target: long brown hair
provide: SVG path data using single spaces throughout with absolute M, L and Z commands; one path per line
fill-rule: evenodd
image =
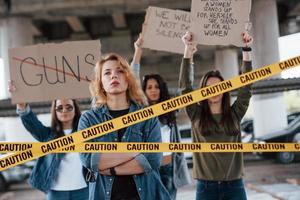
M 239 129 L 236 123 L 233 118 L 230 101 L 230 96 L 229 92 L 227 92 L 223 94 L 221 106 L 222 114 L 220 123 L 224 126 L 226 135 L 231 135 L 231 136 L 239 134 Z M 207 98 L 206 100 L 200 102 L 201 107 L 202 111 L 200 115 L 200 129 L 202 134 L 204 135 L 208 135 L 212 134 L 209 127 L 214 127 L 218 124 L 214 119 L 211 112 Z M 215 71 L 210 71 L 205 74 L 202 78 L 200 82 L 200 88 L 203 88 L 207 86 L 207 82 L 209 78 L 214 77 L 219 79 L 224 82 L 224 78 L 223 78 L 218 70 Z
M 58 100 L 54 100 L 53 102 L 52 100 L 51 113 L 51 119 L 52 117 L 51 123 L 51 127 L 52 131 L 56 134 L 55 138 L 61 137 L 65 135 L 63 130 L 63 126 L 61 121 L 57 118 L 57 114 L 55 108 L 56 110 L 56 101 Z M 81 115 L 81 112 L 78 104 L 76 100 L 72 99 L 73 104 L 74 106 L 74 110 L 75 114 L 72 123 L 72 132 L 78 131 L 77 130 L 78 123 Z
M 159 103 L 163 101 L 168 100 L 171 98 L 169 92 L 167 84 L 163 78 L 160 75 L 156 74 L 150 74 L 144 76 L 142 82 L 142 88 L 145 94 L 148 82 L 151 79 L 155 79 L 158 84 L 160 92 L 159 99 L 157 103 Z M 171 127 L 173 125 L 177 122 L 176 121 L 175 111 L 174 111 L 158 116 L 159 120 L 162 124 L 166 124 Z
M 107 103 L 107 97 L 106 92 L 105 92 L 103 87 L 101 75 L 102 75 L 102 69 L 105 62 L 110 61 L 117 61 L 125 72 L 126 78 L 127 83 L 128 81 L 128 86 L 126 94 L 127 94 L 127 99 L 135 102 L 141 105 L 147 105 L 147 100 L 142 90 L 139 82 L 135 77 L 127 61 L 119 55 L 115 53 L 110 53 L 108 54 L 103 56 L 101 60 L 97 62 L 94 71 L 94 77 L 90 84 L 90 90 L 95 106 L 99 106 L 103 105 Z

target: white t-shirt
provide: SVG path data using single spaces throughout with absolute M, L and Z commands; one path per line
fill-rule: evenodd
M 171 130 L 169 126 L 167 125 L 163 125 L 159 128 L 161 128 L 162 142 L 165 143 L 170 143 Z M 163 156 L 170 155 L 173 153 L 171 152 L 163 152 Z
M 58 175 L 56 182 L 55 182 L 51 188 L 51 190 L 64 191 L 68 191 L 81 189 L 87 187 L 87 185 L 83 176 L 82 171 L 82 165 L 80 160 L 79 153 L 67 153 L 64 157 L 59 166 Z M 73 131 L 70 129 L 68 129 L 63 131 L 66 135 L 71 133 Z

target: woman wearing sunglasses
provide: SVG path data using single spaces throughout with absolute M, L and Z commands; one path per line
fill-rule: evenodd
M 161 179 L 164 185 L 168 191 L 170 195 L 171 199 L 176 200 L 177 189 L 181 187 L 190 183 L 190 176 L 188 170 L 187 164 L 183 153 L 164 152 L 163 157 L 160 168 L 160 173 Z M 171 98 L 169 92 L 167 84 L 163 78 L 158 74 L 150 74 L 144 76 L 142 80 L 142 88 L 145 94 L 150 105 L 162 102 Z M 160 127 L 162 136 L 162 142 L 166 143 L 175 142 L 181 142 L 181 137 L 177 126 L 175 112 L 170 112 L 163 115 L 159 116 Z M 142 54 L 142 47 L 143 39 L 141 34 L 135 43 L 134 42 L 135 51 L 132 63 L 131 65 L 139 79 L 140 69 L 140 62 Z
M 239 89 L 236 100 L 231 106 L 229 93 L 220 94 L 195 104 L 186 107 L 186 111 L 192 123 L 192 138 L 193 142 L 221 142 L 219 143 L 229 142 L 233 143 L 241 141 L 240 123 L 247 110 L 251 94 L 249 85 Z M 213 200 L 217 199 L 222 200 L 245 200 L 247 199 L 242 178 L 243 176 L 243 154 L 239 152 L 234 152 L 230 153 L 193 153 L 193 175 L 197 182 L 196 200 Z M 183 93 L 187 93 L 193 91 L 192 87 L 193 67 L 192 58 L 196 48 L 192 33 L 188 32 L 182 37 L 185 47 L 184 56 L 181 64 L 179 84 L 183 89 Z M 243 49 L 243 61 L 242 72 L 248 72 L 252 70 L 251 57 L 251 49 L 249 45 L 252 43 L 252 37 L 245 32 L 241 37 L 245 45 Z M 208 71 L 202 78 L 200 82 L 200 88 L 202 88 L 216 84 L 224 80 L 219 71 Z
M 169 200 L 170 198 L 160 179 L 158 171 L 162 157 L 162 153 L 82 153 L 81 158 L 82 162 L 89 171 L 89 177 L 93 177 L 89 180 L 90 193 L 89 200 Z M 78 128 L 80 130 L 85 129 L 92 126 L 142 109 L 146 104 L 146 99 L 141 88 L 139 83 L 135 78 L 126 60 L 117 54 L 112 53 L 106 55 L 96 64 L 94 77 L 90 85 L 90 89 L 95 105 L 81 116 Z M 161 142 L 161 135 L 157 118 L 150 119 L 130 126 L 129 127 L 114 131 L 92 140 L 94 142 Z
M 79 153 L 69 153 L 65 154 L 49 154 L 38 159 L 30 177 L 29 181 L 32 186 L 46 193 L 47 195 L 47 200 L 84 200 L 88 199 L 88 188 L 83 175 L 83 167 L 80 161 Z M 32 136 L 40 142 L 45 142 L 76 132 L 78 123 L 81 113 L 78 105 L 76 101 L 71 99 L 59 99 L 52 102 L 51 113 L 51 127 L 47 127 L 43 125 L 32 111 L 29 105 L 24 103 L 17 104 L 17 111 L 25 128 L 30 132 Z M 13 93 L 16 89 L 12 82 L 9 85 L 9 91 Z

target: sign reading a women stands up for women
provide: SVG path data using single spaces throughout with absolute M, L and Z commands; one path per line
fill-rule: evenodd
M 191 13 L 192 19 L 192 27 L 191 31 L 194 33 L 196 41 L 200 44 L 211 45 L 229 45 L 242 46 L 243 44 L 241 34 L 245 29 L 245 27 L 249 21 L 249 17 L 251 8 L 251 0 L 192 0 Z
M 92 78 L 93 71 L 95 64 L 100 58 L 101 54 L 100 42 L 98 39 L 93 41 L 80 41 L 66 42 L 59 44 L 40 44 L 9 49 L 10 69 L 10 78 L 16 87 L 16 91 L 12 93 L 12 103 L 31 102 L 47 101 L 62 98 L 85 98 L 90 97 L 89 87 L 89 83 Z

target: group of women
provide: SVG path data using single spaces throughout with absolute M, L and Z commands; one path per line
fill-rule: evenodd
M 32 186 L 46 193 L 49 200 L 160 200 L 176 199 L 177 189 L 190 183 L 189 171 L 183 153 L 84 153 L 50 154 L 38 159 L 30 178 L 30 182 Z M 26 103 L 17 103 L 17 111 L 26 129 L 40 142 L 45 142 L 106 121 L 138 110 L 151 105 L 170 99 L 167 84 L 159 74 L 151 74 L 144 76 L 140 82 L 140 66 L 143 38 L 140 36 L 135 43 L 135 51 L 131 65 L 122 57 L 115 53 L 106 54 L 97 63 L 94 70 L 94 77 L 90 84 L 90 90 L 93 103 L 90 109 L 81 115 L 77 101 L 70 99 L 58 99 L 53 101 L 51 111 L 52 120 L 51 127 L 47 127 L 42 124 Z M 229 93 L 224 93 L 186 107 L 186 112 L 192 124 L 192 142 L 241 142 L 240 122 L 246 112 L 251 95 L 249 86 L 239 88 L 236 102 L 231 105 Z M 196 200 L 214 200 L 221 199 L 240 200 L 247 199 L 242 179 L 243 173 L 243 153 L 193 153 L 193 176 L 197 181 Z M 180 142 L 180 136 L 176 121 L 176 112 L 170 112 L 165 114 L 107 134 L 92 140 L 91 142 Z M 180 68 L 179 85 L 183 93 L 187 93 L 193 90 L 193 56 L 196 51 L 196 46 L 191 32 L 187 32 L 182 38 L 185 47 L 184 54 Z M 251 71 L 251 49 L 252 37 L 246 32 L 240 36 L 244 43 L 243 52 L 243 72 Z M 219 71 L 209 71 L 202 78 L 200 82 L 200 88 L 212 85 L 224 80 Z M 9 90 L 13 92 L 17 89 L 11 81 Z

